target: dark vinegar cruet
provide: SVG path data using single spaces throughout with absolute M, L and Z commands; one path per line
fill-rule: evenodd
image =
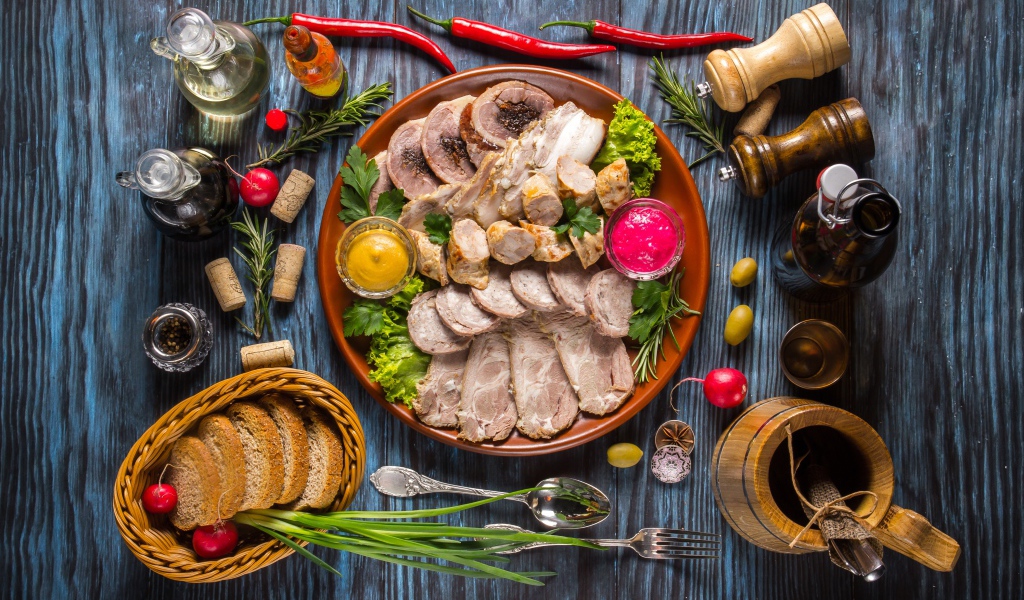
M 210 150 L 195 147 L 175 150 L 156 149 L 146 152 L 138 159 L 134 172 L 117 173 L 117 181 L 120 186 L 140 190 L 143 210 L 160 232 L 173 239 L 185 241 L 199 241 L 213 236 L 229 225 L 238 205 L 238 186 L 227 165 Z
M 770 256 L 774 276 L 781 286 L 796 297 L 813 302 L 824 302 L 841 298 L 848 289 L 864 286 L 882 275 L 891 262 L 896 250 L 901 204 L 877 182 L 871 179 L 859 179 L 851 166 L 834 165 L 824 170 L 819 177 L 819 190 L 801 206 L 793 222 L 782 227 L 774 239 Z

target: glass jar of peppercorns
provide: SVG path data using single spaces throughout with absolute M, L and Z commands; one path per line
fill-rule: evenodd
M 171 303 L 157 308 L 147 321 L 143 334 L 143 341 L 146 354 L 157 367 L 170 372 L 186 372 L 202 363 L 208 354 L 212 344 L 212 327 L 204 311 L 187 303 Z

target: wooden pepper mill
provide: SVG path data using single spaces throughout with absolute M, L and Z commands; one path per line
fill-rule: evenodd
M 728 158 L 729 166 L 719 169 L 718 176 L 721 181 L 735 180 L 744 195 L 759 199 L 786 177 L 801 170 L 822 168 L 835 163 L 857 165 L 872 159 L 875 151 L 870 123 L 860 103 L 854 97 L 814 110 L 803 123 L 788 133 L 770 137 L 762 135 L 754 136 L 738 135 L 729 147 Z
M 706 82 L 697 85 L 698 95 L 703 98 L 712 95 L 716 103 L 725 111 L 738 112 L 758 97 L 763 90 L 774 83 L 791 78 L 813 79 L 837 68 L 850 61 L 851 53 L 846 35 L 834 11 L 826 3 L 821 3 L 788 18 L 771 38 L 752 48 L 717 50 L 710 53 L 704 63 Z

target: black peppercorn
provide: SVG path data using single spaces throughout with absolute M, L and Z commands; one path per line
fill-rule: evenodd
M 168 355 L 172 355 L 177 354 L 187 349 L 192 339 L 192 331 L 190 326 L 184 319 L 177 317 L 171 317 L 164 322 L 157 333 L 156 338 L 156 342 L 160 351 Z

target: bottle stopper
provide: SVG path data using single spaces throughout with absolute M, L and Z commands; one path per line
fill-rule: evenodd
M 295 353 L 290 341 L 286 340 L 251 345 L 241 348 L 241 356 L 243 371 L 249 371 L 260 368 L 277 367 L 291 367 L 294 363 Z
M 206 265 L 205 270 L 214 293 L 223 311 L 228 312 L 236 310 L 246 305 L 246 298 L 237 275 L 230 262 L 227 258 L 220 258 Z
M 824 2 L 788 18 L 769 39 L 754 47 L 712 51 L 703 64 L 707 81 L 697 86 L 698 95 L 703 98 L 711 95 L 724 111 L 738 112 L 755 99 L 771 84 L 790 78 L 813 79 L 837 68 L 850 61 L 851 51 L 847 37 L 834 11 Z
M 276 198 L 270 212 L 276 217 L 282 221 L 289 223 L 293 222 L 306 201 L 315 183 L 314 179 L 298 169 L 293 169 L 289 175 Z
M 298 283 L 301 277 L 306 249 L 299 245 L 282 243 L 278 248 L 271 291 L 271 298 L 276 301 L 287 302 L 294 302 Z
M 781 98 L 781 93 L 778 84 L 772 84 L 761 93 L 754 102 L 747 106 L 733 130 L 734 135 L 741 135 L 754 136 L 763 134 L 767 127 Z

